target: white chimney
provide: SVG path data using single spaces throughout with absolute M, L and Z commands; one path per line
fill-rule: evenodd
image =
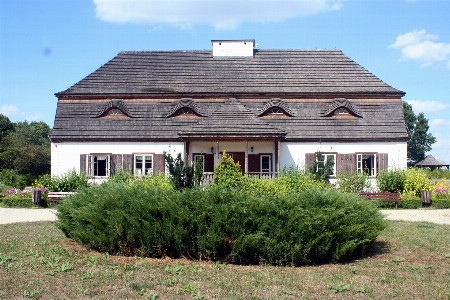
M 213 57 L 253 57 L 254 50 L 255 40 L 212 40 L 213 53 Z

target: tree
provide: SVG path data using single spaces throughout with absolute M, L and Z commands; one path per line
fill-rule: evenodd
M 9 134 L 14 131 L 14 124 L 10 121 L 8 117 L 7 117 L 2 114 L 0 114 L 0 142 L 2 141 L 4 137 L 5 137 Z
M 315 179 L 316 180 L 321 181 L 325 183 L 329 183 L 329 179 L 333 172 L 335 162 L 334 161 L 333 156 L 324 156 L 320 151 L 316 153 L 316 158 L 314 162 L 312 167 L 310 168 L 310 172 L 314 175 Z
M 50 144 L 49 137 L 51 129 L 45 122 L 30 122 L 25 121 L 14 123 L 13 130 L 4 130 L 9 133 L 3 136 L 3 138 L 0 142 L 0 170 L 15 170 L 17 173 L 26 177 L 27 185 L 35 178 L 39 176 L 50 172 Z M 0 124 L 7 124 L 2 117 L 0 115 Z M 4 125 L 1 129 L 6 128 L 10 128 Z
M 186 166 L 183 161 L 180 152 L 175 159 L 167 152 L 163 153 L 166 164 L 167 164 L 173 185 L 176 190 L 181 190 L 187 188 L 192 188 L 196 185 L 200 185 L 201 180 L 203 175 L 202 167 L 198 164 L 195 166 Z
M 403 102 L 403 108 L 405 120 L 406 127 L 408 136 L 407 149 L 408 164 L 413 165 L 417 162 L 422 161 L 425 157 L 425 153 L 432 150 L 431 145 L 436 142 L 436 138 L 430 133 L 428 133 L 429 126 L 428 125 L 428 121 L 422 112 L 416 116 L 413 111 L 411 105 L 404 101 Z

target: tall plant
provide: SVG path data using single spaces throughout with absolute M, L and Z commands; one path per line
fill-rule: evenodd
M 377 177 L 377 181 L 378 187 L 381 191 L 386 192 L 394 192 L 399 193 L 403 192 L 405 185 L 406 175 L 406 171 L 402 169 L 393 169 L 391 170 L 384 170 L 379 173 Z
M 315 179 L 322 182 L 329 183 L 329 179 L 333 172 L 335 162 L 334 161 L 333 156 L 327 156 L 326 160 L 325 158 L 325 154 L 324 156 L 320 151 L 316 153 L 316 158 L 314 162 L 312 167 L 310 168 L 310 172 L 314 175 Z
M 218 185 L 222 185 L 234 188 L 241 187 L 246 177 L 242 173 L 239 163 L 235 163 L 232 157 L 225 152 L 227 151 L 223 151 L 222 157 L 219 163 L 214 170 L 214 184 Z
M 367 189 L 371 186 L 368 180 L 368 173 L 353 172 L 349 173 L 344 171 L 339 175 L 338 182 L 338 187 L 339 191 L 347 193 L 356 193 L 361 192 Z
M 169 170 L 169 174 L 171 175 L 171 179 L 175 189 L 180 190 L 187 188 L 192 188 L 196 185 L 199 185 L 201 182 L 203 174 L 202 168 L 198 163 L 196 167 L 185 165 L 180 153 L 178 153 L 177 157 L 173 158 L 171 154 L 167 152 L 163 152 L 164 158 Z

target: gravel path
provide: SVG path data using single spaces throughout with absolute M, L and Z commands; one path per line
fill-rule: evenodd
M 26 222 L 47 221 L 54 221 L 57 219 L 56 215 L 56 210 L 52 209 L 38 209 L 16 208 L 0 208 L 0 224 L 5 224 Z
M 412 209 L 408 210 L 400 209 L 381 210 L 381 213 L 389 220 L 400 220 L 416 222 L 430 222 L 440 224 L 450 224 L 450 209 L 441 209 L 437 210 L 433 209 L 418 209 L 416 210 Z M 4 224 L 25 222 L 48 221 L 54 221 L 57 219 L 55 214 L 57 210 L 51 209 L 41 209 L 9 208 L 0 208 L 0 224 Z
M 384 215 L 386 219 L 391 220 L 400 220 L 416 222 L 428 222 L 440 224 L 450 224 L 450 209 L 395 209 L 390 210 L 379 210 Z

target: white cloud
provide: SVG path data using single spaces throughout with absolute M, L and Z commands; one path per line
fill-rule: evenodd
M 0 113 L 8 117 L 12 122 L 28 120 L 26 121 L 38 121 L 43 120 L 45 116 L 42 113 L 38 112 L 34 112 L 32 113 L 20 110 L 18 107 L 11 105 L 2 105 L 0 108 Z
M 439 43 L 434 41 L 439 39 L 439 35 L 429 34 L 424 30 L 414 30 L 414 31 L 406 33 L 397 37 L 395 42 L 387 47 L 392 48 L 401 49 L 402 57 L 406 59 L 416 60 L 420 62 L 422 67 L 428 66 L 436 62 L 444 62 L 446 67 L 450 67 L 450 43 Z
M 450 138 L 441 138 L 437 137 L 437 139 L 436 143 L 432 145 L 432 149 L 433 150 L 426 154 L 430 154 L 439 159 L 442 160 L 447 163 L 450 163 L 450 150 L 449 152 L 450 146 Z
M 437 132 L 442 130 L 443 129 L 450 129 L 450 121 L 443 119 L 434 119 L 429 121 L 430 130 L 432 131 L 436 131 Z M 444 132 L 448 132 L 448 130 L 444 130 Z
M 277 22 L 299 16 L 311 15 L 326 11 L 339 10 L 342 6 L 342 0 L 218 0 L 114 0 L 93 0 L 96 7 L 95 11 L 98 18 L 104 21 L 115 23 L 142 23 L 174 25 L 183 28 L 190 28 L 195 24 L 208 24 L 218 29 L 234 29 L 244 22 L 254 22 L 258 23 Z
M 445 109 L 449 107 L 449 104 L 444 103 L 437 101 L 430 101 L 410 100 L 406 100 L 412 107 L 415 113 L 421 113 L 419 112 L 427 113 L 440 112 Z

